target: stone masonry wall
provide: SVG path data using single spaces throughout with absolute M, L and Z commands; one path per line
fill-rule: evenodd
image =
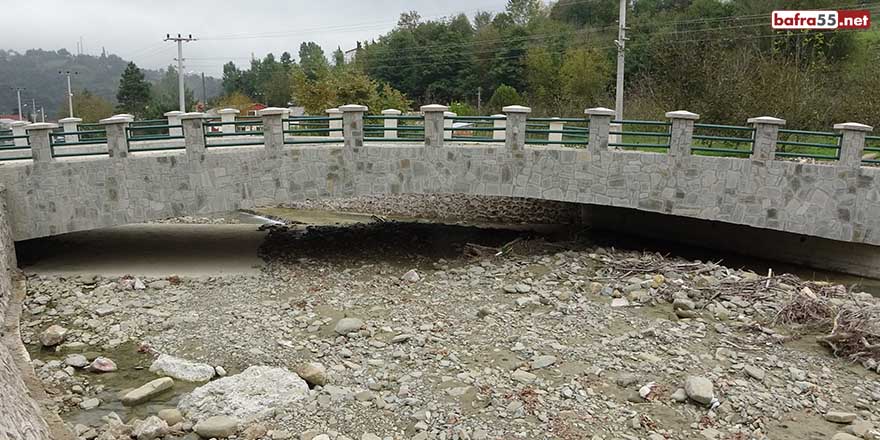
M 7 328 L 18 327 L 5 322 L 12 299 L 12 286 L 9 262 L 13 261 L 14 250 L 7 222 L 4 200 L 5 192 L 0 185 L 0 397 L 0 440 L 38 440 L 50 438 L 48 426 L 41 416 L 41 411 L 29 392 L 23 380 L 23 376 L 17 366 L 9 347 L 4 344 Z M 19 339 L 17 333 L 14 339 Z
M 333 146 L 288 146 L 276 150 L 260 147 L 220 148 L 195 156 L 180 152 L 132 153 L 126 158 L 71 158 L 39 163 L 22 162 L 0 165 L 0 182 L 8 187 L 14 240 L 185 215 L 197 215 L 279 204 L 297 200 L 375 195 L 427 193 L 511 196 L 623 207 L 778 230 L 844 241 L 880 244 L 880 189 L 875 168 L 847 168 L 831 165 L 699 156 L 680 157 L 664 154 L 604 150 L 598 154 L 585 150 L 531 146 L 515 151 L 502 146 L 452 145 L 441 147 L 369 144 L 356 149 Z

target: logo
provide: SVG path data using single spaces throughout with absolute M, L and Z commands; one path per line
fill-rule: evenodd
M 834 11 L 812 10 L 793 11 L 789 10 L 772 11 L 771 22 L 772 28 L 782 30 L 808 29 L 815 30 L 860 29 L 870 29 L 870 10 L 844 10 Z

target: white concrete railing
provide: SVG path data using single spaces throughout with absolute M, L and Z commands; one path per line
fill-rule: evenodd
M 492 140 L 503 142 L 510 149 L 524 149 L 527 136 L 527 116 L 532 109 L 520 106 L 508 106 L 503 109 L 504 113 L 486 118 L 492 122 Z M 342 143 L 347 146 L 362 146 L 364 141 L 364 118 L 367 108 L 354 104 L 326 110 L 329 128 L 343 132 Z M 769 117 L 749 118 L 748 123 L 754 130 L 751 152 L 743 150 L 754 160 L 771 160 L 775 157 L 781 127 L 785 125 L 785 120 Z M 867 134 L 874 128 L 858 123 L 835 124 L 834 129 L 839 135 L 839 159 L 836 164 L 855 168 L 861 165 Z M 424 118 L 424 142 L 425 146 L 438 147 L 453 139 L 453 119 L 457 116 L 444 106 L 435 104 L 420 107 Z M 694 128 L 699 115 L 684 111 L 667 112 L 669 134 L 668 154 L 674 156 L 690 155 L 694 137 Z M 590 151 L 600 151 L 616 143 L 615 135 L 608 132 L 620 132 L 612 121 L 613 109 L 592 108 L 585 111 L 589 121 L 589 130 L 582 129 L 589 140 L 581 143 Z M 53 160 L 49 139 L 51 130 L 58 126 L 51 124 L 35 124 L 13 123 L 12 135 L 28 134 L 30 142 L 25 139 L 16 139 L 14 145 L 24 147 L 30 145 L 35 161 Z M 196 136 L 186 135 L 185 148 L 195 150 L 206 149 L 205 138 L 201 134 L 205 115 L 200 113 L 167 112 L 168 125 L 183 125 L 184 129 L 170 129 L 183 135 L 189 132 L 200 134 Z M 285 125 L 289 120 L 287 109 L 271 108 L 261 112 L 263 134 L 262 145 L 285 145 Z M 381 111 L 383 122 L 381 131 L 386 139 L 400 138 L 399 116 L 403 113 L 395 108 Z M 219 110 L 222 130 L 224 134 L 236 134 L 236 118 L 240 111 L 233 109 Z M 547 122 L 549 129 L 546 145 L 562 144 L 565 121 L 552 119 Z M 65 118 L 62 122 L 66 133 L 77 131 L 80 120 L 76 118 Z M 112 135 L 108 130 L 108 143 L 128 150 L 127 139 L 111 139 Z M 110 120 L 130 123 L 133 118 L 129 115 L 116 115 Z M 75 135 L 65 136 L 67 142 L 75 142 Z M 126 129 L 118 130 L 118 135 L 125 137 Z M 113 154 L 108 146 L 106 154 Z

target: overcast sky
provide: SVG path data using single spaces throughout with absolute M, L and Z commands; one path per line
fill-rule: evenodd
M 393 28 L 401 11 L 417 10 L 423 18 L 436 18 L 463 12 L 472 17 L 477 10 L 501 11 L 507 0 L 215 0 L 203 1 L 181 0 L 39 0 L 3 1 L 2 7 L 3 20 L 0 29 L 0 48 L 22 51 L 32 48 L 51 50 L 66 48 L 75 54 L 78 38 L 83 37 L 85 53 L 99 55 L 103 46 L 108 52 L 136 62 L 140 66 L 154 68 L 168 66 L 176 56 L 176 44 L 162 41 L 167 33 L 191 35 L 201 40 L 184 45 L 184 58 L 190 58 L 186 70 L 219 76 L 226 61 L 231 60 L 240 65 L 247 65 L 252 53 L 259 58 L 272 51 L 277 57 L 286 50 L 296 57 L 301 41 L 314 41 L 321 45 L 328 56 L 339 46 L 346 50 L 354 47 L 356 41 L 375 38 Z

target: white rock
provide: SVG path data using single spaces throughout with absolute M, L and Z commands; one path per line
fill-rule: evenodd
M 614 298 L 611 303 L 611 307 L 619 308 L 622 307 L 626 307 L 630 305 L 629 301 L 625 298 Z
M 408 271 L 400 278 L 403 280 L 411 283 L 415 283 L 421 280 L 421 276 L 419 274 L 415 269 L 412 269 Z
M 91 398 L 89 399 L 83 400 L 79 405 L 81 409 L 85 410 L 89 410 L 94 409 L 100 406 L 101 402 L 101 400 L 97 398 Z
M 299 367 L 296 371 L 299 376 L 309 384 L 315 386 L 322 386 L 327 384 L 327 371 L 323 364 L 315 362 L 310 362 Z
M 538 356 L 533 359 L 531 363 L 531 369 L 539 369 L 549 367 L 557 362 L 557 357 L 550 355 L 541 355 L 543 356 Z
M 163 377 L 152 381 L 125 394 L 121 399 L 123 404 L 129 406 L 141 403 L 173 387 L 173 379 L 167 377 Z
M 65 328 L 58 325 L 52 325 L 46 329 L 40 334 L 39 339 L 42 345 L 46 347 L 49 347 L 57 345 L 63 342 L 67 336 L 68 330 Z
M 191 382 L 204 382 L 209 380 L 215 376 L 215 369 L 210 365 L 191 361 L 165 354 L 161 354 L 150 366 L 150 371 L 162 376 L 168 376 L 180 380 Z
M 704 405 L 709 405 L 714 397 L 714 388 L 712 382 L 707 378 L 696 376 L 688 376 L 686 380 L 684 389 L 688 397 L 693 400 Z
M 516 381 L 521 383 L 530 384 L 536 381 L 537 377 L 536 375 L 531 373 L 524 370 L 517 370 L 512 373 L 511 378 Z
M 283 407 L 289 403 L 299 401 L 307 397 L 309 393 L 308 385 L 300 376 L 286 369 L 264 366 L 252 366 L 241 373 L 216 380 L 201 386 L 182 398 L 178 405 L 179 409 L 190 418 L 198 420 L 217 414 L 226 414 L 248 423 L 268 410 Z
M 239 429 L 240 421 L 233 417 L 222 415 L 209 417 L 196 423 L 193 429 L 200 437 L 208 439 L 211 438 L 226 438 L 236 433 Z
M 339 320 L 335 327 L 335 332 L 342 335 L 346 335 L 350 333 L 356 332 L 363 328 L 365 324 L 363 320 L 357 318 L 347 317 Z
M 138 440 L 153 440 L 162 437 L 169 432 L 169 428 L 166 422 L 158 417 L 154 416 L 151 416 L 136 425 L 132 431 L 132 435 Z
M 80 354 L 70 354 L 65 357 L 64 364 L 77 368 L 83 368 L 89 365 L 89 363 L 87 359 L 84 355 Z

